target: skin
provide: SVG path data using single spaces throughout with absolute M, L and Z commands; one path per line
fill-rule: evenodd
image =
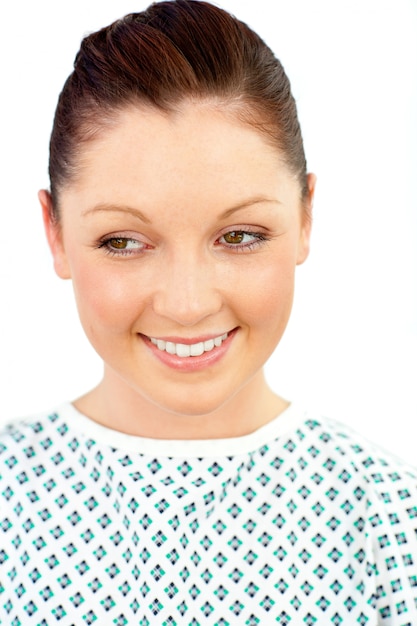
M 309 197 L 301 203 L 299 183 L 285 165 L 281 155 L 254 129 L 241 123 L 226 109 L 219 110 L 208 103 L 185 103 L 176 114 L 163 114 L 149 107 L 126 109 L 102 135 L 87 145 L 80 156 L 78 177 L 63 189 L 60 196 L 61 222 L 51 219 L 51 198 L 46 190 L 39 192 L 47 236 L 58 276 L 72 279 L 81 322 L 91 343 L 105 363 L 102 383 L 74 403 L 79 410 L 102 425 L 130 434 L 164 439 L 197 439 L 241 436 L 253 431 L 280 414 L 289 404 L 269 390 L 262 367 L 277 345 L 287 325 L 293 298 L 295 267 L 308 257 L 310 222 L 305 216 L 313 201 L 315 177 L 308 175 Z M 162 363 L 145 337 L 191 340 L 219 335 L 235 330 L 222 357 L 214 363 L 189 372 Z M 115 247 L 128 245 L 128 255 Z

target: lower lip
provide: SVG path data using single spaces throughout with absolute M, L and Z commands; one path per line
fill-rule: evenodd
M 183 372 L 190 372 L 199 371 L 214 365 L 224 357 L 228 350 L 238 329 L 236 328 L 228 334 L 227 339 L 223 341 L 221 345 L 208 352 L 206 352 L 199 356 L 179 357 L 176 355 L 172 355 L 165 351 L 160 350 L 151 342 L 149 338 L 143 335 L 139 335 L 146 345 L 156 357 L 163 363 L 173 369 Z

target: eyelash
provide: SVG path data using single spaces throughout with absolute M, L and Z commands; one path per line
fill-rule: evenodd
M 144 243 L 142 248 L 127 250 L 122 248 L 118 250 L 110 247 L 110 242 L 114 241 L 133 242 L 140 244 L 142 243 L 134 238 L 128 237 L 124 237 L 113 236 L 102 239 L 98 242 L 97 249 L 102 249 L 108 255 L 117 257 L 124 256 L 136 255 L 141 253 L 146 246 Z
M 249 236 L 253 238 L 252 242 L 241 244 L 227 244 L 227 242 L 223 244 L 226 248 L 231 249 L 238 253 L 249 252 L 262 245 L 271 239 L 263 233 L 252 231 L 240 229 L 235 230 L 227 231 L 220 236 L 216 242 L 223 238 L 227 235 L 238 235 Z M 221 243 L 216 245 L 222 245 Z
M 238 253 L 250 252 L 271 239 L 263 233 L 240 229 L 233 230 L 228 231 L 219 236 L 216 241 L 216 245 L 221 245 L 228 249 Z M 107 254 L 114 257 L 119 257 L 135 255 L 136 256 L 140 255 L 146 249 L 146 245 L 135 239 L 130 237 L 112 236 L 100 240 L 95 248 L 101 249 Z M 241 244 L 219 243 L 219 240 L 225 237 L 226 235 L 243 236 L 249 236 L 253 238 L 252 242 Z M 118 250 L 111 247 L 109 243 L 116 240 L 126 242 L 134 242 L 143 246 L 136 249 L 127 250 L 122 248 Z

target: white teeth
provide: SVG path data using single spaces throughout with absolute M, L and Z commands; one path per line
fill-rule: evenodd
M 173 355 L 175 354 L 179 357 L 184 358 L 192 356 L 201 356 L 204 352 L 208 352 L 221 345 L 224 340 L 229 336 L 227 332 L 222 335 L 204 342 L 200 342 L 193 344 L 184 344 L 167 341 L 150 337 L 150 341 L 161 351 L 165 351 Z
M 176 354 L 176 347 L 175 343 L 171 342 L 166 342 L 166 351 L 170 354 Z
M 190 355 L 190 345 L 182 344 L 176 344 L 176 352 L 177 356 L 182 357 L 189 357 Z
M 205 350 L 204 342 L 200 342 L 196 344 L 192 344 L 190 347 L 190 355 L 193 356 L 199 356 L 203 354 Z
M 215 344 L 214 340 L 211 339 L 204 342 L 203 351 L 210 351 L 214 348 Z

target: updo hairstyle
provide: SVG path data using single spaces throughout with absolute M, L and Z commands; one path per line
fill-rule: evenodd
M 51 136 L 49 169 L 54 219 L 59 220 L 59 191 L 76 179 L 79 168 L 78 158 L 85 143 L 91 141 L 117 119 L 117 114 L 128 107 L 146 105 L 167 113 L 174 111 L 185 101 L 213 101 L 217 107 L 231 107 L 241 121 L 254 127 L 279 149 L 286 164 L 299 181 L 301 199 L 307 195 L 306 162 L 296 107 L 288 79 L 280 62 L 261 38 L 246 25 L 223 10 L 201 0 L 170 0 L 155 3 L 143 12 L 129 14 L 109 26 L 84 37 L 74 63 L 74 70 L 68 78 L 59 97 Z

